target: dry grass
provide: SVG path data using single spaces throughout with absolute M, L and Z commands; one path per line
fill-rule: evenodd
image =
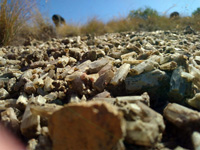
M 168 30 L 183 31 L 186 26 L 188 25 L 192 26 L 195 30 L 200 31 L 200 16 L 190 17 L 182 17 L 171 19 L 169 17 L 163 16 L 150 16 L 152 17 L 147 17 L 149 18 L 145 20 L 140 18 L 124 18 L 114 19 L 105 24 L 105 23 L 94 18 L 92 20 L 88 21 L 88 23 L 82 26 L 79 26 L 67 25 L 63 27 L 59 28 L 57 33 L 61 36 L 65 36 L 84 35 L 91 34 L 100 35 L 106 33 L 120 32 L 131 31 L 147 31 L 164 30 Z
M 34 3 L 33 1 L 31 4 L 32 5 L 25 0 L 4 0 L 0 1 L 0 40 L 0 45 L 7 45 L 11 43 L 15 36 L 20 30 L 25 22 L 30 18 L 30 9 Z
M 105 25 L 107 30 L 107 32 L 123 32 L 129 30 L 129 31 L 134 30 L 136 29 L 137 25 L 137 23 L 139 23 L 138 19 L 132 19 L 130 20 L 126 18 L 123 18 L 119 19 L 115 19 L 110 21 Z
M 87 24 L 82 26 L 81 28 L 80 26 L 80 31 L 82 35 L 92 34 L 95 35 L 93 34 L 99 35 L 103 34 L 107 32 L 105 28 L 105 24 L 97 19 L 98 18 L 93 17 L 95 18 L 93 18 L 90 20 L 89 20 Z
M 42 40 L 48 40 L 53 37 L 56 37 L 56 33 L 54 28 L 53 26 L 48 19 L 44 18 L 44 17 L 37 9 L 37 5 L 36 0 L 1 0 L 0 3 L 0 46 L 3 46 L 12 44 L 16 45 L 23 44 L 24 41 L 28 38 Z
M 76 25 L 68 25 L 66 24 L 62 26 L 57 28 L 56 30 L 59 37 L 74 36 L 80 35 L 80 27 Z
M 50 18 L 47 18 L 38 11 L 36 5 L 35 0 L 2 0 L 0 3 L 0 46 L 13 44 L 21 44 L 27 39 L 34 39 L 46 41 L 54 37 L 61 37 L 82 35 L 86 35 L 90 34 L 95 35 L 100 35 L 106 33 L 120 32 L 131 31 L 143 31 L 166 30 L 171 30 L 182 31 L 188 25 L 192 26 L 195 30 L 200 31 L 200 15 L 189 17 L 182 17 L 171 19 L 165 16 L 150 16 L 146 19 L 136 18 L 130 18 L 126 17 L 112 20 L 107 23 L 104 23 L 96 18 L 95 17 L 90 20 L 84 25 L 80 26 L 81 25 L 66 24 L 60 27 L 56 28 L 51 22 Z
M 21 34 L 21 38 L 22 37 L 25 39 L 29 38 L 34 39 L 45 41 L 46 41 L 54 37 L 56 37 L 56 32 L 53 26 L 48 18 L 46 18 L 36 9 L 32 15 L 32 17 L 30 21 L 26 23 L 26 24 L 20 34 Z

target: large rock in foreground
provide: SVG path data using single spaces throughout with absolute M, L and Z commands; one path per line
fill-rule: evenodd
M 49 121 L 49 128 L 50 136 L 52 140 L 53 144 L 53 150 L 62 150 L 66 149 L 73 150 L 106 150 L 117 149 L 121 139 L 123 138 L 125 129 L 125 124 L 122 118 L 121 112 L 120 114 L 115 107 L 107 103 L 103 102 L 87 102 L 89 103 L 70 104 L 66 106 L 52 115 Z M 123 149 L 123 146 L 120 148 Z

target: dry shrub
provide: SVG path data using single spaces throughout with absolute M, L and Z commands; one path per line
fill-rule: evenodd
M 108 22 L 106 25 L 107 32 L 121 32 L 135 30 L 137 26 L 137 19 L 129 19 L 125 18 L 121 18 L 119 19 L 114 19 Z
M 105 26 L 103 22 L 98 20 L 98 19 L 94 17 L 93 19 L 92 17 L 91 21 L 90 19 L 86 25 L 84 25 L 80 28 L 81 34 L 85 35 L 89 34 L 93 34 L 100 35 L 106 33 L 106 31 Z
M 56 33 L 55 29 L 48 18 L 44 18 L 46 17 L 40 13 L 39 10 L 36 9 L 32 14 L 32 18 L 31 18 L 30 22 L 28 22 L 21 33 L 21 37 L 25 39 L 29 38 L 39 40 L 46 41 L 54 37 L 56 37 Z
M 80 35 L 80 27 L 76 25 L 70 25 L 64 24 L 66 25 L 61 26 L 56 29 L 57 33 L 59 36 L 59 37 L 74 36 Z
M 200 14 L 196 15 L 192 17 L 191 16 L 191 21 L 194 25 L 193 24 L 194 29 L 200 31 Z
M 30 17 L 30 11 L 33 6 L 34 6 L 35 2 L 34 0 L 30 1 L 32 0 L 26 1 L 28 0 L 4 0 L 0 1 L 0 44 L 1 46 L 5 45 L 9 45 L 12 41 L 17 33 L 21 30 L 23 25 Z

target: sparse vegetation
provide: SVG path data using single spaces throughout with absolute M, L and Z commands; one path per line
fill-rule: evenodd
M 8 45 L 14 38 L 20 30 L 25 22 L 30 18 L 30 10 L 32 6 L 30 6 L 34 3 L 28 3 L 28 1 L 24 0 L 3 0 L 1 1 L 0 2 L 0 45 Z
M 39 11 L 37 11 L 37 5 L 36 0 L 1 0 L 0 3 L 0 46 L 3 46 L 13 44 L 19 44 L 23 43 L 25 39 L 30 38 L 32 38 L 42 40 L 49 39 L 49 37 L 52 37 L 56 35 L 53 30 L 53 26 L 50 23 L 50 21 L 48 21 L 41 15 Z
M 200 8 L 198 8 L 191 14 L 194 16 L 200 15 Z
M 106 33 L 118 32 L 133 31 L 143 31 L 166 30 L 182 30 L 188 25 L 192 26 L 196 30 L 200 30 L 200 8 L 198 8 L 193 12 L 191 17 L 180 17 L 172 18 L 165 16 L 159 15 L 157 11 L 147 7 L 144 9 L 140 9 L 131 11 L 127 17 L 122 18 L 114 19 L 106 23 L 104 23 L 96 18 L 93 18 L 84 25 L 75 25 L 67 23 L 61 26 L 56 28 L 52 23 L 49 18 L 45 18 L 45 16 L 38 11 L 35 0 L 2 0 L 0 3 L 0 46 L 14 44 L 22 44 L 26 39 L 30 39 L 43 40 L 43 41 L 48 40 L 54 37 L 61 37 L 83 35 L 91 34 L 100 35 Z
M 135 11 L 134 10 L 130 11 L 129 15 L 127 16 L 130 18 L 139 18 L 147 20 L 147 19 L 151 17 L 155 17 L 158 16 L 158 12 L 157 11 L 152 9 L 152 8 L 147 7 L 144 9 L 141 8 Z

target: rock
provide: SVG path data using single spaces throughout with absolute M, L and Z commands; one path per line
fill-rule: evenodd
M 192 138 L 192 139 L 194 150 L 199 150 L 200 148 L 200 133 L 195 131 L 194 133 L 193 131 Z
M 45 95 L 44 97 L 45 101 L 49 102 L 53 102 L 52 101 L 57 99 L 58 97 L 58 93 L 56 92 L 52 92 L 50 93 Z
M 135 94 L 133 95 L 141 94 L 145 92 L 147 92 L 149 95 L 151 100 L 150 104 L 154 107 L 161 107 L 157 105 L 164 105 L 166 102 L 168 96 L 167 93 L 169 89 L 169 77 L 165 72 L 157 69 L 146 73 L 145 73 L 135 76 L 128 76 L 125 80 L 125 88 L 127 93 L 130 94 Z
M 160 70 L 167 71 L 171 71 L 177 68 L 177 63 L 173 61 L 160 65 L 159 69 L 160 67 Z
M 118 84 L 124 80 L 128 74 L 130 69 L 130 64 L 125 64 L 127 63 L 124 64 L 118 69 L 110 83 L 113 85 L 117 85 Z
M 61 106 L 54 104 L 45 104 L 41 106 L 39 105 L 30 105 L 30 107 L 31 113 L 37 116 L 37 115 L 43 117 L 49 118 L 53 113 L 61 109 L 63 106 Z
M 166 136 L 173 139 L 173 141 L 177 141 L 173 144 L 177 145 L 177 144 L 185 148 L 189 149 L 193 149 L 193 143 L 192 138 L 191 138 L 194 131 L 199 131 L 200 123 L 200 113 L 191 109 L 188 108 L 175 103 L 169 103 L 165 109 L 164 110 L 164 117 L 166 120 L 166 124 L 167 128 L 166 132 Z
M 28 144 L 26 148 L 28 150 L 36 150 L 36 145 L 37 147 L 38 141 L 35 139 L 30 139 L 28 142 Z
M 180 128 L 186 128 L 195 129 L 192 127 L 198 127 L 200 123 L 200 113 L 191 109 L 188 108 L 175 103 L 169 103 L 165 109 L 164 110 L 164 117 L 170 122 L 176 126 Z
M 158 68 L 158 63 L 154 61 L 153 62 L 150 58 L 149 60 L 147 60 L 131 68 L 130 73 L 132 75 L 138 75 L 144 72 L 148 72 L 154 70 L 157 66 Z
M 128 143 L 139 145 L 146 146 L 150 146 L 154 145 L 157 141 L 157 139 L 159 135 L 158 127 L 153 124 L 143 122 L 139 120 L 138 120 L 134 122 L 128 122 L 127 120 L 127 129 L 126 131 L 127 133 L 125 141 Z
M 23 116 L 20 128 L 21 132 L 25 137 L 30 138 L 36 137 L 38 135 L 38 131 L 39 132 L 41 127 L 40 126 L 40 116 L 36 115 L 35 115 L 31 112 L 30 107 L 31 106 L 27 105 L 24 113 Z
M 170 101 L 173 102 L 177 102 L 182 103 L 185 98 L 190 97 L 194 95 L 194 92 L 192 88 L 192 82 L 187 80 L 181 76 L 183 74 L 181 74 L 184 70 L 182 66 L 179 67 L 173 71 L 170 81 L 170 89 L 169 93 Z
M 76 94 L 72 94 L 69 100 L 69 103 L 77 103 L 81 102 L 81 100 Z
M 109 59 L 107 58 L 103 58 L 98 60 L 97 60 L 89 64 L 89 68 L 88 72 L 91 73 L 96 73 L 102 69 L 109 61 Z
M 188 25 L 185 29 L 184 32 L 184 34 L 196 34 L 196 32 L 191 28 L 192 27 Z
M 194 97 L 190 99 L 187 99 L 187 103 L 194 108 L 198 109 L 199 111 L 200 109 L 200 93 L 196 93 Z
M 150 72 L 145 73 L 137 76 L 130 76 L 125 79 L 126 89 L 128 93 L 134 93 L 134 92 L 147 90 L 149 88 L 156 88 L 160 86 L 161 86 L 161 85 L 162 80 L 167 80 L 168 78 L 167 74 L 164 72 L 157 69 L 155 70 L 154 70 Z M 161 82 L 159 82 L 157 81 L 161 81 Z
M 11 129 L 13 131 L 11 132 L 18 133 L 19 133 L 19 122 L 20 124 L 19 120 L 18 120 L 13 108 L 9 107 L 11 108 L 7 108 L 5 111 L 1 112 L 1 121 L 4 125 L 5 126 Z
M 72 104 L 67 105 L 62 109 L 54 113 L 51 117 L 49 121 L 49 130 L 50 136 L 53 142 L 53 149 L 58 150 L 66 149 L 75 150 L 79 149 L 96 150 L 103 150 L 101 149 L 109 150 L 115 147 L 118 143 L 123 137 L 125 133 L 125 125 L 123 121 L 122 115 L 118 112 L 116 108 L 107 103 L 103 102 L 90 102 L 86 103 Z M 65 124 L 65 126 L 62 125 Z
M 0 99 L 5 99 L 9 97 L 10 96 L 8 92 L 8 91 L 3 88 L 1 88 L 0 91 Z
M 97 52 L 93 50 L 89 51 L 83 54 L 82 59 L 84 60 L 88 60 L 95 61 L 97 58 Z
M 18 100 L 14 99 L 8 99 L 4 100 L 0 100 L 0 111 L 3 111 L 10 107 L 14 107 L 15 109 L 16 105 L 17 107 L 16 102 Z
M 14 85 L 16 82 L 16 78 L 13 78 L 9 79 L 9 80 L 7 84 L 7 88 L 9 93 L 13 93 Z
M 24 93 L 21 93 L 16 102 L 17 105 L 20 105 L 18 107 L 22 109 L 23 110 L 25 110 L 26 106 L 28 103 L 28 98 L 26 94 L 27 93 L 22 92 Z
M 161 138 L 160 137 L 163 132 L 165 128 L 163 117 L 159 114 L 141 102 L 139 101 L 135 101 L 135 103 L 128 104 L 118 101 L 117 104 L 119 110 L 122 111 L 126 120 L 126 132 L 127 134 L 125 138 L 125 142 L 132 144 L 140 145 L 145 146 L 152 146 L 156 144 L 157 142 L 161 140 Z
M 100 93 L 99 93 L 92 98 L 110 98 L 111 96 L 109 92 L 108 91 L 104 91 Z
M 32 81 L 29 81 L 25 83 L 24 87 L 24 91 L 28 94 L 30 95 L 31 94 L 36 92 L 36 89 Z
M 192 81 L 195 86 L 199 89 L 200 89 L 200 80 L 199 75 L 200 77 L 200 73 L 199 69 L 198 69 L 194 66 L 191 64 L 189 66 L 189 73 L 193 76 Z
M 200 65 L 200 56 L 195 56 L 195 58 L 194 59 L 197 64 Z
M 114 76 L 114 72 L 111 70 L 109 70 L 106 72 L 98 78 L 94 84 L 94 88 L 98 90 L 100 92 L 101 92 L 105 89 L 106 85 L 110 83 L 110 82 L 113 78 Z
M 45 77 L 47 78 L 44 80 L 44 91 L 47 91 L 48 92 L 53 90 L 54 86 L 52 85 L 53 81 L 54 80 L 49 77 Z
M 147 105 L 148 106 L 150 106 L 150 97 L 149 96 L 146 92 L 144 93 L 140 96 L 122 96 L 116 97 L 116 101 L 121 102 L 125 101 L 129 103 L 135 103 L 136 101 L 140 101 Z
M 39 105 L 44 105 L 46 103 L 46 99 L 42 96 L 40 95 L 36 97 L 33 97 L 33 96 L 29 99 L 29 103 Z
M 86 72 L 89 68 L 89 64 L 92 62 L 89 60 L 86 61 L 76 66 L 75 65 L 75 69 L 81 72 Z
M 82 50 L 78 48 L 70 48 L 69 51 L 69 55 L 77 60 L 80 60 L 81 56 L 81 52 Z
M 61 57 L 59 57 L 57 62 L 57 66 L 60 67 L 64 68 L 69 62 L 69 57 L 63 56 Z

